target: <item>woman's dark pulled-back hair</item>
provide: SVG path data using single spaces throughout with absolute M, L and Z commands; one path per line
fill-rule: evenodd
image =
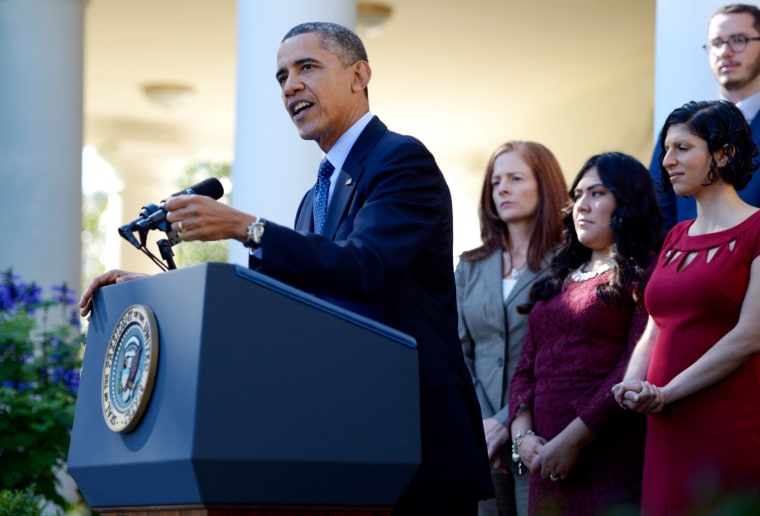
M 614 274 L 609 282 L 598 287 L 596 296 L 607 305 L 618 305 L 627 299 L 640 300 L 648 277 L 650 265 L 656 257 L 661 247 L 663 239 L 661 214 L 654 186 L 647 168 L 633 157 L 619 152 L 608 152 L 593 156 L 584 164 L 572 183 L 569 194 L 571 199 L 565 211 L 565 224 L 564 241 L 552 262 L 551 275 L 533 285 L 529 304 L 521 308 L 523 312 L 528 312 L 536 301 L 549 299 L 560 293 L 568 276 L 591 258 L 592 250 L 579 242 L 573 221 L 572 200 L 577 185 L 587 172 L 595 167 L 602 183 L 614 196 L 616 203 L 610 221 L 615 243 L 612 255 Z
M 691 101 L 672 111 L 665 122 L 659 138 L 660 188 L 664 191 L 672 190 L 672 185 L 663 163 L 665 156 L 665 141 L 669 128 L 676 124 L 685 124 L 690 133 L 705 141 L 711 155 L 721 150 L 725 151 L 729 161 L 722 167 L 718 167 L 713 157 L 707 179 L 709 185 L 720 179 L 733 186 L 737 191 L 743 189 L 749 182 L 758 165 L 757 159 L 758 149 L 753 139 L 751 130 L 742 113 L 733 103 L 723 100 L 717 101 Z

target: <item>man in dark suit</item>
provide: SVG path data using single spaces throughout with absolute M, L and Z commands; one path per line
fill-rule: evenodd
M 745 4 L 731 4 L 717 10 L 709 21 L 708 40 L 704 47 L 708 53 L 711 69 L 717 81 L 722 97 L 737 105 L 750 124 L 755 142 L 760 145 L 760 55 L 760 10 L 757 6 Z M 663 215 L 664 229 L 667 231 L 678 222 L 696 218 L 696 203 L 693 198 L 677 196 L 666 180 L 665 187 L 658 187 L 660 205 Z M 741 198 L 750 204 L 760 207 L 760 174 L 755 174 L 746 187 L 738 192 Z M 650 163 L 649 170 L 656 184 L 661 185 L 662 173 L 660 163 L 662 135 L 660 135 Z
M 394 133 L 369 112 L 367 86 L 372 75 L 362 42 L 353 32 L 337 24 L 311 23 L 295 27 L 284 38 L 278 52 L 276 77 L 281 87 L 284 104 L 302 138 L 316 141 L 331 165 L 330 192 L 324 222 L 315 227 L 315 189 L 306 193 L 299 207 L 294 230 L 234 209 L 204 196 L 184 195 L 167 199 L 167 219 L 184 240 L 237 239 L 252 250 L 251 266 L 261 272 L 412 335 L 417 340 L 420 376 L 422 464 L 394 509 L 394 514 L 476 514 L 478 500 L 492 495 L 489 464 L 484 439 L 481 414 L 458 340 L 452 249 L 452 210 L 449 189 L 431 153 L 416 139 Z M 129 278 L 131 273 L 112 271 L 95 280 L 86 291 L 80 304 L 86 315 L 94 288 Z

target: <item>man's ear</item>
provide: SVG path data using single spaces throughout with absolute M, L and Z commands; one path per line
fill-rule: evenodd
M 371 69 L 367 61 L 360 60 L 353 64 L 354 74 L 352 85 L 352 89 L 357 92 L 363 92 L 367 87 L 371 77 Z

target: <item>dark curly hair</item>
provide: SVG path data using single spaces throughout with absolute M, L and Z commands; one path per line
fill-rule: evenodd
M 718 101 L 691 101 L 672 111 L 665 122 L 659 138 L 660 190 L 665 191 L 672 191 L 672 184 L 663 163 L 665 156 L 665 141 L 669 128 L 676 124 L 685 124 L 690 132 L 707 143 L 708 151 L 711 155 L 723 149 L 729 161 L 720 168 L 713 157 L 705 186 L 712 184 L 720 179 L 732 185 L 738 191 L 744 188 L 749 182 L 759 163 L 755 159 L 758 155 L 758 149 L 753 139 L 751 130 L 743 114 L 733 103 L 723 100 Z
M 614 195 L 616 206 L 611 215 L 610 225 L 614 235 L 615 245 L 612 256 L 614 273 L 610 281 L 597 287 L 597 298 L 609 305 L 618 305 L 628 299 L 641 300 L 646 282 L 651 271 L 650 266 L 656 257 L 663 243 L 662 221 L 654 184 L 648 171 L 637 159 L 619 152 L 608 152 L 593 156 L 584 164 L 572 183 L 569 193 L 571 198 L 579 182 L 590 169 L 595 168 L 603 185 Z M 592 250 L 580 242 L 574 227 L 571 200 L 565 210 L 564 221 L 565 225 L 564 240 L 551 265 L 551 274 L 532 287 L 529 303 L 520 307 L 523 313 L 527 313 L 537 301 L 550 299 L 560 293 L 567 276 L 590 259 Z

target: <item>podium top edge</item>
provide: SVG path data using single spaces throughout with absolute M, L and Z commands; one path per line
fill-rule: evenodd
M 232 267 L 234 273 L 237 277 L 298 300 L 306 304 L 395 341 L 405 346 L 413 349 L 417 348 L 416 340 L 410 335 L 365 316 L 356 313 L 322 299 L 312 294 L 302 291 L 283 282 L 238 264 L 213 263 L 209 262 L 201 266 L 212 267 L 219 266 Z

